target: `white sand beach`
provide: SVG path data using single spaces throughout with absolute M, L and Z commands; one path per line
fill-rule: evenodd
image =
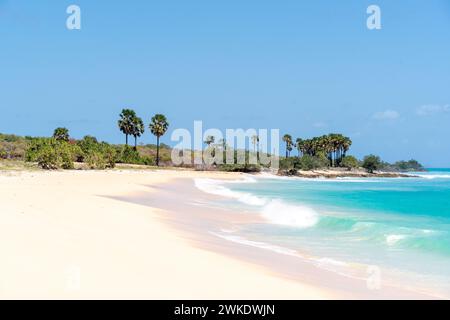
M 192 299 L 327 299 L 341 297 L 340 293 L 279 276 L 268 269 L 233 257 L 191 245 L 187 239 L 167 226 L 163 221 L 164 211 L 137 204 L 117 200 L 111 197 L 130 195 L 157 188 L 175 178 L 183 177 L 190 178 L 197 177 L 236 178 L 239 174 L 163 170 L 157 171 L 116 170 L 110 171 L 1 172 L 0 178 L 0 298 L 5 299 L 23 298 L 28 299 Z

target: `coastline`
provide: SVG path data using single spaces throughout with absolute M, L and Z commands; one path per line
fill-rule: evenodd
M 233 180 L 242 179 L 245 175 L 238 173 L 204 172 L 181 170 L 113 170 L 101 171 L 16 172 L 0 175 L 0 186 L 2 197 L 0 249 L 8 263 L 1 266 L 0 297 L 5 298 L 61 298 L 190 299 L 344 299 L 429 298 L 431 297 L 402 289 L 387 287 L 380 291 L 368 291 L 365 280 L 346 278 L 291 256 L 223 239 L 214 234 L 214 230 L 223 230 L 240 223 L 258 222 L 259 217 L 243 215 L 235 210 L 211 206 L 210 201 L 221 197 L 203 193 L 194 186 L 194 178 Z M 75 289 L 70 286 L 75 276 Z
M 414 178 L 418 176 L 411 173 L 395 172 L 377 171 L 373 173 L 369 173 L 365 171 L 361 170 L 344 170 L 330 169 L 326 170 L 322 169 L 320 170 L 313 170 L 307 171 L 299 170 L 292 174 L 286 172 L 279 174 L 282 176 L 289 176 L 314 179 L 319 178 L 333 179 L 342 178 Z
M 328 299 L 341 297 L 338 293 L 281 277 L 253 264 L 223 254 L 193 246 L 188 238 L 180 232 L 176 232 L 166 224 L 170 218 L 165 210 L 114 199 L 144 193 L 154 199 L 163 185 L 170 186 L 170 181 L 177 178 L 207 177 L 225 179 L 234 179 L 242 175 L 238 174 L 159 170 L 155 171 L 124 170 L 103 171 L 10 172 L 0 174 L 0 190 L 2 197 L 0 219 L 0 251 L 4 262 L 0 266 L 0 297 L 4 299 L 226 299 Z

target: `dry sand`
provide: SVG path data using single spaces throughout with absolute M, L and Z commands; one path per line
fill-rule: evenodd
M 229 256 L 192 246 L 190 242 L 163 222 L 164 211 L 144 205 L 121 201 L 114 198 L 150 191 L 152 186 L 155 191 L 163 184 L 180 177 L 236 178 L 240 174 L 213 173 L 163 170 L 158 171 L 115 170 L 111 171 L 5 172 L 0 173 L 0 298 L 79 299 L 257 299 L 324 299 L 340 297 L 339 293 L 278 276 L 267 269 Z

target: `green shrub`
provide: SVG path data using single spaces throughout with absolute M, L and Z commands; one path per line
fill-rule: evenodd
M 346 168 L 350 170 L 354 168 L 358 168 L 360 165 L 359 161 L 354 157 L 352 156 L 345 156 L 341 162 L 340 164 L 342 168 L 343 167 Z
M 279 166 L 280 169 L 283 170 L 291 170 L 295 169 L 298 165 L 299 159 L 294 157 L 289 157 L 291 158 L 284 158 L 280 159 Z
M 10 159 L 23 160 L 25 155 L 26 150 L 28 146 L 28 143 L 26 139 L 22 137 L 14 135 L 0 134 L 0 159 Z
M 261 169 L 260 165 L 248 164 L 222 164 L 224 165 L 219 165 L 218 168 L 220 171 L 231 172 L 239 172 L 252 173 L 256 173 L 261 171 Z
M 318 169 L 322 168 L 326 168 L 329 166 L 329 162 L 327 158 L 325 156 L 321 155 L 317 156 L 303 155 L 302 158 L 301 156 L 295 166 L 296 169 L 303 170 L 305 171 Z
M 116 160 L 117 156 L 116 150 L 113 147 L 108 144 L 103 142 L 100 146 L 101 152 L 101 153 L 108 168 L 114 168 L 116 164 L 117 158 Z
M 146 165 L 154 165 L 155 161 L 153 157 L 147 156 L 142 156 L 139 151 L 135 149 L 132 147 L 126 146 L 122 146 L 124 147 L 119 148 L 117 159 L 118 164 L 119 163 L 131 164 Z
M 81 162 L 85 161 L 85 157 L 92 152 L 99 151 L 99 144 L 96 138 L 92 136 L 86 135 L 88 136 L 83 137 L 83 139 L 78 141 L 77 144 L 81 151 L 81 153 L 77 161 Z
M 107 162 L 103 154 L 97 151 L 92 151 L 85 157 L 85 161 L 86 163 L 90 169 L 95 169 L 102 170 L 107 168 Z
M 63 169 L 74 169 L 74 165 L 75 155 L 73 147 L 68 143 L 63 140 L 61 140 L 61 142 L 56 143 L 55 147 L 60 167 Z
M 64 169 L 73 169 L 75 164 L 73 164 L 78 149 L 73 145 L 63 140 L 59 141 L 52 138 L 37 138 L 31 140 L 29 147 L 26 151 L 25 160 L 31 162 L 37 162 L 41 168 L 49 170 L 61 168 Z
M 47 170 L 51 170 L 58 169 L 60 161 L 59 162 L 58 155 L 56 149 L 49 145 L 44 145 L 40 148 L 38 149 L 34 155 L 37 158 L 35 159 L 40 167 Z
M 373 155 L 369 155 L 365 157 L 362 164 L 362 167 L 366 169 L 369 173 L 373 173 L 374 171 L 379 169 L 382 165 L 381 159 L 377 156 Z

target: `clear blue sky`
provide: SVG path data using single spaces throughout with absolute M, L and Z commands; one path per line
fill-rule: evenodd
M 330 1 L 203 0 L 145 1 L 39 0 L 0 0 L 0 132 L 48 136 L 56 126 L 67 126 L 75 138 L 89 133 L 109 142 L 124 142 L 116 124 L 118 115 L 123 107 L 134 108 L 147 124 L 153 113 L 165 113 L 170 120 L 171 128 L 191 128 L 194 120 L 203 120 L 206 127 L 229 128 L 277 128 L 296 137 L 308 137 L 337 131 L 350 136 L 354 142 L 352 153 L 359 157 L 374 152 L 389 161 L 414 157 L 429 166 L 450 166 L 450 0 L 367 1 L 363 0 Z M 366 28 L 366 7 L 371 4 L 380 5 L 382 12 L 382 31 L 371 31 Z M 82 12 L 82 31 L 66 30 L 66 7 L 71 4 L 80 5 Z M 147 132 L 141 142 L 154 142 L 154 138 Z M 162 142 L 170 143 L 168 134 Z

